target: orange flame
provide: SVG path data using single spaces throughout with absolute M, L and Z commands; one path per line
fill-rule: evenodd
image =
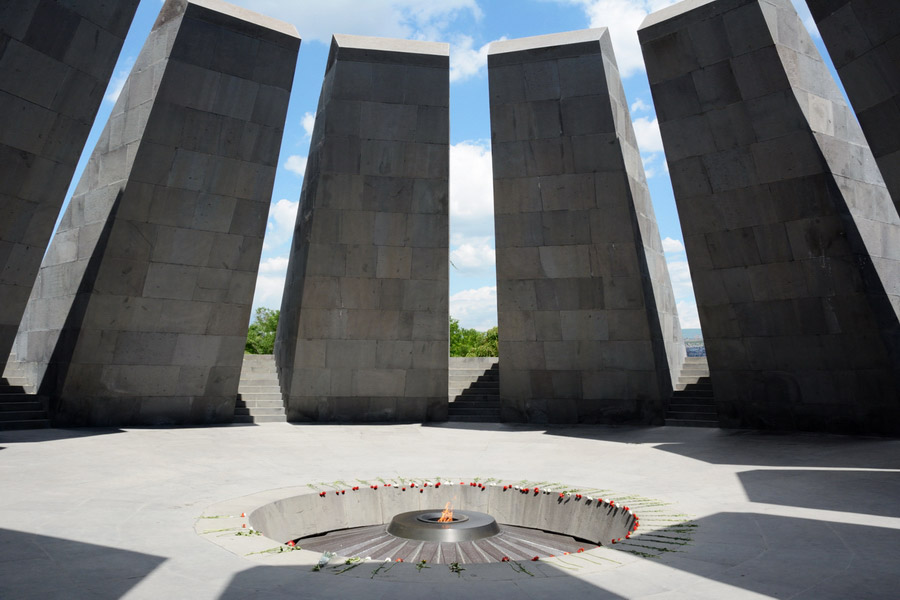
M 441 523 L 452 522 L 453 520 L 453 512 L 451 506 L 451 502 L 447 502 L 441 516 L 437 522 Z

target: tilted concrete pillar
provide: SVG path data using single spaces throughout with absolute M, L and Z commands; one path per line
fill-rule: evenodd
M 806 0 L 852 105 L 896 207 L 900 210 L 900 5 L 891 0 Z
M 500 389 L 503 420 L 563 423 L 589 422 L 662 424 L 665 405 L 684 358 L 684 348 L 672 289 L 639 152 L 608 32 L 603 28 L 492 43 L 487 57 L 490 88 L 499 321 Z
M 123 0 L 116 2 L 64 2 L 33 0 L 4 1 L 0 7 L 0 370 L 2 374 L 30 293 L 79 158 L 104 94 L 139 0 Z
M 288 421 L 421 421 L 446 419 L 448 386 L 448 293 L 449 47 L 445 44 L 339 35 L 332 42 L 311 143 L 289 263 L 275 350 Z
M 16 352 L 41 392 L 51 396 L 51 417 L 56 424 L 103 425 L 228 422 L 232 418 L 258 266 L 285 117 L 300 41 L 293 27 L 217 0 L 169 0 L 164 6 L 132 70 L 45 257 L 16 342 Z
M 900 432 L 900 398 L 898 394 L 900 277 L 900 221 L 857 123 L 789 0 L 686 1 L 648 16 L 639 32 L 685 240 L 720 420 L 725 426 L 877 433 Z

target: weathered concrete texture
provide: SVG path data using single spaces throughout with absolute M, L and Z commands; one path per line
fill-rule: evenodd
M 57 424 L 138 424 L 224 422 L 232 418 L 259 258 L 299 43 L 295 29 L 215 0 L 194 1 L 169 0 L 165 5 L 125 85 L 44 260 L 16 342 L 16 357 L 27 365 L 41 392 L 53 396 L 52 417 Z
M 493 43 L 488 56 L 491 111 L 500 347 L 500 392 L 504 420 L 561 423 L 590 422 L 662 424 L 663 403 L 672 394 L 672 372 L 678 373 L 685 354 L 675 302 L 640 156 L 607 29 L 596 29 Z
M 62 203 L 138 4 L 138 0 L 124 0 L 117 2 L 62 2 L 39 0 L 18 0 L 0 3 L 0 369 L 2 373 Z
M 720 420 L 724 426 L 885 433 L 900 433 L 900 404 L 898 396 L 898 311 L 900 294 L 900 222 L 861 131 L 789 0 L 725 0 L 679 4 L 649 16 L 639 31 L 685 240 Z
M 444 44 L 338 35 L 333 38 L 312 138 L 285 286 L 275 353 L 289 421 L 421 421 L 446 419 L 448 379 L 448 292 L 449 48 Z
M 897 3 L 890 0 L 807 0 L 808 5 L 854 109 L 896 207 L 900 210 L 900 11 Z

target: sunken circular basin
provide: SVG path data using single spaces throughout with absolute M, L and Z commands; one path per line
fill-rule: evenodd
M 450 543 L 472 541 L 494 536 L 500 533 L 500 529 L 495 519 L 489 515 L 481 512 L 455 510 L 447 520 L 442 521 L 444 511 L 438 510 L 404 512 L 394 516 L 387 528 L 387 533 L 400 538 L 432 542 Z

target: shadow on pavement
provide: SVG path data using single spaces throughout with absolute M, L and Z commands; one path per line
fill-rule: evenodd
M 58 429 L 54 428 L 23 430 L 0 431 L 0 439 L 7 443 L 34 443 L 73 439 L 113 434 L 124 433 L 122 429 L 110 427 L 102 428 L 86 427 L 84 428 L 74 428 Z
M 166 558 L 120 549 L 0 528 L 0 598 L 76 598 L 119 599 L 163 562 Z
M 827 470 L 780 470 L 755 470 L 738 473 L 738 477 L 750 501 L 762 503 L 893 517 L 900 517 L 900 505 L 896 501 L 900 496 L 900 473 L 888 471 L 849 470 L 845 471 Z

